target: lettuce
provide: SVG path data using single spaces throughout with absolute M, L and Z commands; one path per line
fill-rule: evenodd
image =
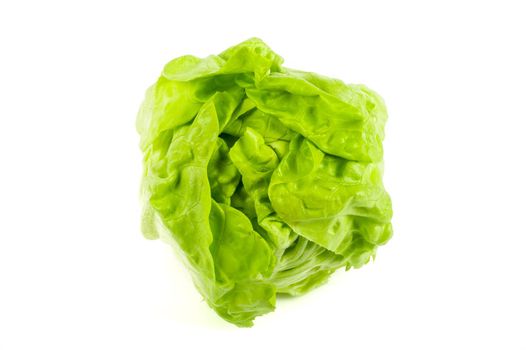
M 392 235 L 390 198 L 382 184 L 382 143 L 387 115 L 382 99 L 375 93 L 362 85 L 348 85 L 339 80 L 283 67 L 283 60 L 259 39 L 250 39 L 219 54 L 202 58 L 183 56 L 168 62 L 157 82 L 148 89 L 137 119 L 137 128 L 141 138 L 140 146 L 144 155 L 144 168 L 141 190 L 143 206 L 142 230 L 147 239 L 161 238 L 172 245 L 190 270 L 194 283 L 209 305 L 224 319 L 239 326 L 252 326 L 254 317 L 273 311 L 277 294 L 301 295 L 325 282 L 336 269 L 362 266 L 375 256 L 377 246 L 386 243 Z

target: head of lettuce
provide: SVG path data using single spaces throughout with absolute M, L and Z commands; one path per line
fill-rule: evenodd
M 282 67 L 283 60 L 259 39 L 250 39 L 219 54 L 201 58 L 189 55 L 176 58 L 165 66 L 158 81 L 148 89 L 136 122 L 145 161 L 141 190 L 143 205 L 142 231 L 147 238 L 161 238 L 173 245 L 190 271 L 195 285 L 206 301 L 222 318 L 238 326 L 251 326 L 255 317 L 274 310 L 277 294 L 301 295 L 324 283 L 336 269 L 362 266 L 375 256 L 377 246 L 386 243 L 392 235 L 390 198 L 382 184 L 382 143 L 387 115 L 383 101 L 376 93 L 361 85 L 352 85 L 316 74 Z

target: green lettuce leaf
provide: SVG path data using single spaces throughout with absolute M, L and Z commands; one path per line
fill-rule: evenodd
M 334 271 L 342 267 L 358 268 L 375 256 L 377 247 L 387 242 L 392 235 L 390 198 L 382 184 L 382 143 L 387 115 L 382 98 L 364 86 L 346 84 L 339 80 L 282 67 L 283 59 L 255 37 L 221 53 L 201 59 L 194 56 L 183 56 L 168 63 L 157 82 L 147 90 L 137 121 L 144 166 L 141 193 L 143 205 L 142 231 L 148 239 L 161 238 L 170 244 L 188 268 L 197 288 L 209 305 L 224 319 L 239 326 L 251 326 L 255 317 L 274 310 L 277 294 L 300 295 L 324 283 Z

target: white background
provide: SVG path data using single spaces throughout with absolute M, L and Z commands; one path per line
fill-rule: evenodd
M 182 1 L 1 1 L 0 12 L 0 349 L 280 349 L 284 348 L 393 349 L 526 349 L 526 106 L 526 12 L 519 1 L 413 1 L 327 1 Z M 146 88 L 154 82 L 166 61 L 186 53 L 205 57 L 253 36 L 260 37 L 285 58 L 285 65 L 368 85 L 384 97 L 390 113 L 385 144 L 385 183 L 393 198 L 395 237 L 378 252 L 377 260 L 362 269 L 336 273 L 328 284 L 299 299 L 279 300 L 276 312 L 258 318 L 253 329 L 239 329 L 221 320 L 202 301 L 182 267 L 164 243 L 144 240 L 139 231 L 138 188 L 142 161 L 133 122 Z

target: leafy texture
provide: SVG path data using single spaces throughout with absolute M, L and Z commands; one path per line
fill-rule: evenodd
M 147 92 L 137 120 L 144 160 L 144 171 L 142 185 L 143 210 L 142 231 L 147 238 L 162 238 L 172 244 L 190 270 L 196 286 L 207 302 L 221 317 L 239 326 L 251 326 L 255 317 L 274 310 L 277 293 L 300 295 L 322 284 L 338 268 L 360 267 L 374 257 L 377 246 L 385 243 L 392 236 L 390 199 L 382 184 L 382 142 L 387 114 L 381 97 L 362 85 L 348 85 L 338 80 L 282 67 L 283 60 L 259 39 L 250 39 L 215 56 L 203 58 L 184 56 L 167 63 L 157 82 Z

